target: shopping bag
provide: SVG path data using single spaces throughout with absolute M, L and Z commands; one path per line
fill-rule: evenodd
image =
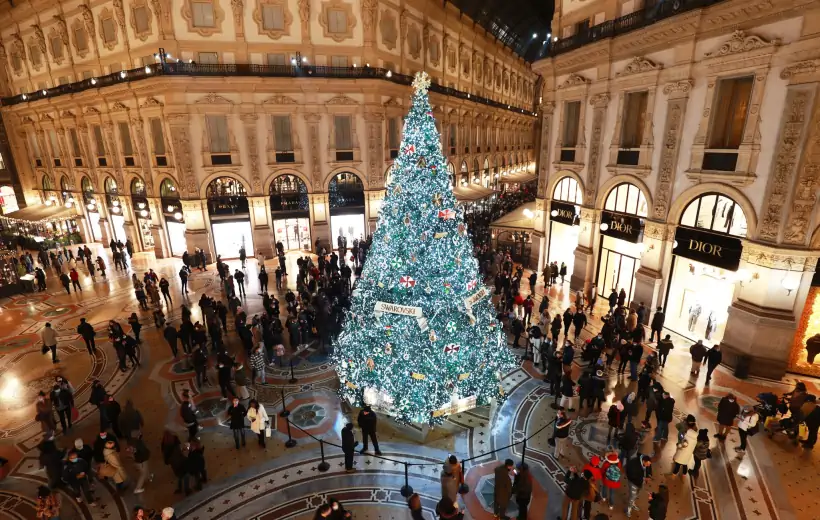
M 772 416 L 768 416 L 770 417 L 767 417 L 764 423 L 764 429 L 768 430 L 771 429 L 772 425 L 777 421 L 776 417 Z
M 798 439 L 802 441 L 804 441 L 808 439 L 808 430 L 807 426 L 803 423 L 800 423 L 798 431 L 799 431 L 798 435 Z
M 79 420 L 79 412 L 77 408 L 72 406 L 71 411 L 71 419 L 72 423 L 73 423 Z
M 269 438 L 270 438 L 272 434 L 271 429 L 269 426 L 265 428 L 265 436 Z

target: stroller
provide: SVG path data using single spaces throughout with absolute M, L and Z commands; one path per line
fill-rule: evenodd
M 789 408 L 787 400 L 779 397 L 772 393 L 762 393 L 757 396 L 759 404 L 755 406 L 756 410 L 764 424 L 764 428 L 769 435 L 769 438 L 774 438 L 775 434 L 783 433 L 795 446 L 798 442 L 799 428 L 801 421 L 792 416 L 785 417 L 789 410 Z

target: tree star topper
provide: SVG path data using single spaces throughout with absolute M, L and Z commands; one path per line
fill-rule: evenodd
M 431 83 L 429 75 L 425 71 L 421 71 L 416 73 L 412 85 L 416 93 L 426 94 L 429 87 Z

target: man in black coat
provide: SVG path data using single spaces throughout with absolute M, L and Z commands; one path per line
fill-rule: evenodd
M 80 323 L 77 328 L 77 333 L 80 334 L 84 341 L 89 354 L 93 356 L 96 351 L 95 338 L 96 333 L 92 325 L 88 323 L 85 318 L 81 318 Z
M 246 297 L 245 289 L 244 284 L 245 275 L 239 269 L 235 269 L 234 278 L 238 285 L 238 290 L 240 297 Z
M 661 307 L 657 307 L 655 314 L 653 316 L 650 327 L 651 331 L 650 339 L 650 343 L 654 341 L 655 336 L 657 333 L 657 340 L 660 341 L 661 339 L 661 332 L 663 328 L 665 320 L 665 315 Z
M 363 409 L 359 413 L 357 421 L 359 426 L 362 430 L 363 442 L 363 447 L 359 453 L 365 454 L 368 450 L 368 437 L 372 440 L 376 455 L 381 455 L 376 435 L 377 423 L 377 417 L 369 405 L 364 405 Z
M 626 468 L 626 474 L 628 482 L 628 498 L 627 517 L 629 517 L 633 509 L 637 509 L 635 503 L 644 483 L 648 480 L 652 478 L 652 465 L 650 456 L 638 454 L 627 461 Z
M 354 472 L 355 470 L 353 466 L 353 459 L 357 443 L 354 438 L 353 429 L 353 423 L 347 423 L 341 433 L 342 447 L 345 457 L 345 468 L 347 472 Z
M 587 324 L 587 320 L 586 316 L 582 310 L 578 310 L 574 315 L 572 319 L 574 327 L 574 334 L 576 341 L 580 336 L 581 332 L 586 325 Z
M 722 360 L 722 353 L 720 349 L 720 344 L 716 344 L 708 351 L 706 355 L 707 367 L 706 384 L 710 383 L 711 376 L 713 372 L 720 364 Z
M 163 331 L 163 335 L 165 339 L 168 343 L 171 349 L 173 355 L 176 360 L 178 353 L 178 349 L 177 345 L 178 339 L 178 334 L 177 330 L 174 325 L 168 323 Z
M 513 348 L 519 348 L 519 344 L 520 338 L 524 330 L 524 326 L 522 321 L 516 316 L 511 323 L 510 330 L 514 337 Z
M 657 424 L 655 436 L 652 441 L 657 442 L 666 441 L 668 437 L 668 429 L 669 425 L 673 419 L 675 400 L 670 396 L 669 392 L 664 391 L 661 398 L 657 400 L 656 409 Z

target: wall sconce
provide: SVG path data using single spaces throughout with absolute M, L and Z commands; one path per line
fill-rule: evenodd
M 182 220 L 183 216 L 184 215 L 180 212 L 175 212 L 173 216 L 174 216 L 174 218 L 180 221 Z
M 87 205 L 87 207 L 89 210 L 93 210 L 97 207 L 96 206 L 93 202 L 89 202 Z
M 797 279 L 790 277 L 792 261 L 789 259 L 785 261 L 788 263 L 788 268 L 781 282 L 781 286 L 787 291 L 787 295 L 790 295 L 791 292 L 798 289 L 800 284 L 800 278 L 799 273 Z
M 532 219 L 535 215 L 535 213 L 531 210 L 529 208 L 525 208 L 523 211 L 524 216 L 530 219 Z
M 120 203 L 118 200 L 114 200 L 112 203 L 113 206 L 115 207 L 119 207 Z
M 111 208 L 111 212 L 115 214 L 118 214 L 120 212 L 120 208 L 117 206 L 115 206 Z
M 752 281 L 753 280 L 759 279 L 759 275 L 757 272 L 751 273 L 746 269 L 738 269 L 735 274 L 736 281 L 740 284 L 741 288 L 745 286 L 743 285 Z
M 174 206 L 172 205 L 168 205 L 167 208 L 166 208 L 169 213 L 174 211 Z
M 138 208 L 140 209 L 144 209 L 145 207 L 145 203 L 143 202 L 139 202 L 138 204 Z
M 140 211 L 140 215 L 143 217 L 147 217 L 148 215 L 148 211 L 144 209 Z
M 602 231 L 606 231 L 610 228 L 609 227 L 607 223 L 601 223 L 600 226 L 600 230 Z
M 556 210 L 552 210 L 550 213 L 552 217 L 556 217 L 558 215 L 558 211 Z

